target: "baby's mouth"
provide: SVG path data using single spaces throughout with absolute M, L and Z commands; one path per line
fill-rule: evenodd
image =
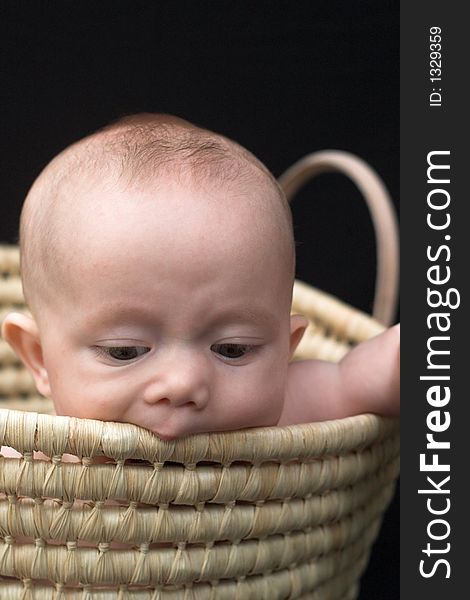
M 151 433 L 161 440 L 168 442 L 176 440 L 183 437 L 189 433 L 186 433 L 175 431 L 171 427 L 169 432 L 161 431 L 159 426 L 155 426 L 148 428 Z
M 192 411 L 187 412 L 184 407 L 180 407 L 180 412 L 170 411 L 167 413 L 150 415 L 147 423 L 142 422 L 141 426 L 145 428 L 162 441 L 171 442 L 201 431 L 201 428 L 196 428 L 196 420 Z
M 179 437 L 175 435 L 163 434 L 159 433 L 155 431 L 152 431 L 153 434 L 163 441 L 172 441 L 178 438 Z

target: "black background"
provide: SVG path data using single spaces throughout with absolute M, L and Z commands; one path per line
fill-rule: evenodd
M 333 148 L 354 152 L 374 167 L 384 180 L 398 209 L 399 179 L 399 2 L 365 0 L 351 3 L 335 1 L 256 2 L 124 1 L 75 2 L 68 0 L 35 2 L 2 2 L 0 6 L 0 116 L 1 140 L 0 200 L 1 204 L 0 241 L 15 242 L 20 208 L 26 192 L 41 168 L 66 145 L 121 115 L 141 111 L 168 111 L 233 138 L 256 154 L 277 176 L 308 152 Z M 331 174 L 318 177 L 297 196 L 293 207 L 298 253 L 297 276 L 365 311 L 371 312 L 375 273 L 375 244 L 371 221 L 361 196 L 345 177 Z M 396 498 L 388 512 L 361 588 L 360 600 L 396 600 L 398 596 L 398 503 Z

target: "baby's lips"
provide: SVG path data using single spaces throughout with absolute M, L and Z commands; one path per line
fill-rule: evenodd
M 168 442 L 173 441 L 183 436 L 173 432 L 167 433 L 161 432 L 156 428 L 152 428 L 148 430 L 154 435 L 163 441 L 164 441 Z
M 163 434 L 153 431 L 152 432 L 152 433 L 163 441 L 172 441 L 178 438 L 177 437 L 176 435 L 171 435 Z
M 140 425 L 146 428 L 154 435 L 163 441 L 169 442 L 177 440 L 190 435 L 198 433 L 202 431 L 208 431 L 211 429 L 204 429 L 196 427 L 196 421 L 191 409 L 189 409 L 189 414 L 183 414 L 184 410 L 182 407 L 179 415 L 173 414 L 168 418 L 166 414 L 155 418 L 156 424 L 154 426 L 151 422 Z

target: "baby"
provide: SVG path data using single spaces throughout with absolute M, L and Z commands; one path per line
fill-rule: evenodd
M 394 416 L 399 414 L 399 327 L 394 327 L 355 348 L 338 364 L 314 360 L 289 362 L 308 324 L 304 316 L 290 314 L 295 264 L 293 232 L 289 206 L 274 177 L 252 154 L 231 140 L 172 116 L 143 114 L 128 117 L 68 147 L 47 166 L 32 186 L 22 211 L 20 233 L 23 291 L 32 316 L 16 313 L 7 315 L 1 332 L 32 373 L 39 393 L 51 397 L 58 415 L 134 423 L 169 441 L 193 433 L 334 419 L 365 412 Z

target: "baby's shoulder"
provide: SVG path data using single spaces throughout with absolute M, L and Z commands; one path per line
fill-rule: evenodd
M 315 421 L 324 418 L 323 412 L 318 403 L 319 390 L 326 390 L 331 386 L 327 384 L 333 374 L 331 364 L 323 361 L 311 359 L 291 362 L 288 367 L 286 391 L 283 410 L 278 425 L 296 424 Z

